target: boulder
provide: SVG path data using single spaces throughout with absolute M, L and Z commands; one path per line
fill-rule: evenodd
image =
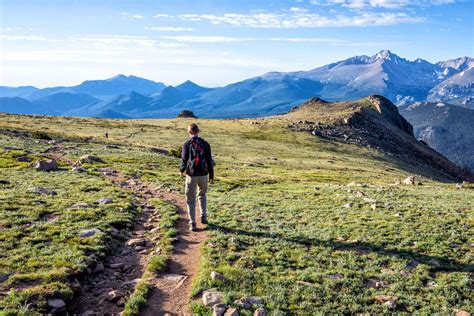
M 259 308 L 255 310 L 253 315 L 256 316 L 268 316 L 269 314 L 267 310 L 263 308 Z
M 251 309 L 252 305 L 246 301 L 242 298 L 241 299 L 234 301 L 234 305 L 235 305 L 244 309 Z
M 58 169 L 58 165 L 56 161 L 54 159 L 51 159 L 47 160 L 41 160 L 35 163 L 33 166 L 36 170 L 43 171 L 51 171 L 56 170 Z
M 212 306 L 218 304 L 220 304 L 223 300 L 223 294 L 216 290 L 212 289 L 210 290 L 204 291 L 202 298 L 203 304 L 206 306 Z
M 402 181 L 401 180 L 401 184 L 408 185 L 414 185 L 415 183 L 415 178 L 414 176 L 410 176 L 408 177 Z
M 108 198 L 104 198 L 99 200 L 96 202 L 100 205 L 103 205 L 112 203 L 113 201 L 112 199 Z
M 124 294 L 118 290 L 113 290 L 109 292 L 108 292 L 105 298 L 107 301 L 111 302 L 115 302 L 119 301 L 123 296 L 124 298 Z
M 32 158 L 25 156 L 19 156 L 21 157 L 17 157 L 16 160 L 16 161 L 21 162 L 31 162 L 32 160 Z
M 227 309 L 227 305 L 223 304 L 216 304 L 212 306 L 213 312 L 213 316 L 223 316 Z
M 47 302 L 48 302 L 48 306 L 53 309 L 57 311 L 59 311 L 65 309 L 66 305 L 64 301 L 61 299 L 48 299 Z
M 140 238 L 135 238 L 133 239 L 129 239 L 126 243 L 128 246 L 133 247 L 140 247 L 145 245 L 145 240 Z
M 76 165 L 80 165 L 84 163 L 105 163 L 105 161 L 99 157 L 91 155 L 84 155 L 79 158 L 76 164 Z
M 225 312 L 224 316 L 237 316 L 239 315 L 238 311 L 234 308 L 230 308 Z
M 220 273 L 213 271 L 212 271 L 210 275 L 212 280 L 224 281 L 225 279 L 224 275 L 223 275 Z

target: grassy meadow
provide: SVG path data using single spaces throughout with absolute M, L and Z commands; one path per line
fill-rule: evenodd
M 197 120 L 204 138 L 211 144 L 216 165 L 216 180 L 209 193 L 209 239 L 203 249 L 199 276 L 194 280 L 193 296 L 213 286 L 224 292 L 228 304 L 243 296 L 254 295 L 262 298 L 267 309 L 274 315 L 346 314 L 355 313 L 383 314 L 388 313 L 453 314 L 456 310 L 473 311 L 473 237 L 474 189 L 457 189 L 453 183 L 437 182 L 420 176 L 416 179 L 423 185 L 407 186 L 392 185 L 398 180 L 404 179 L 412 168 L 391 160 L 371 149 L 321 139 L 307 133 L 290 131 L 284 118 L 252 120 Z M 47 298 L 60 297 L 71 300 L 75 282 L 69 277 L 71 269 L 78 272 L 86 270 L 92 262 L 104 257 L 117 240 L 110 237 L 113 228 L 121 230 L 123 235 L 139 209 L 134 204 L 133 196 L 102 178 L 94 168 L 111 167 L 145 181 L 184 192 L 183 182 L 178 173 L 178 158 L 158 153 L 158 149 L 175 150 L 186 138 L 187 119 L 159 120 L 110 120 L 86 118 L 0 115 L 0 311 L 13 314 L 28 310 L 45 310 Z M 106 163 L 84 165 L 88 173 L 72 173 L 68 165 L 55 172 L 37 172 L 15 158 L 26 155 L 36 161 L 47 148 L 55 145 L 30 136 L 34 131 L 42 131 L 64 146 L 65 157 L 74 160 L 85 154 L 99 155 Z M 211 314 L 211 310 L 202 306 L 197 299 L 192 308 L 199 314 Z M 54 196 L 31 192 L 33 187 L 42 187 L 57 192 Z M 83 229 L 99 229 L 100 233 L 84 238 L 78 236 Z M 226 281 L 212 281 L 210 271 L 222 272 Z M 87 203 L 93 207 L 85 209 L 71 208 L 75 203 Z M 114 203 L 103 205 L 96 203 L 103 198 L 111 198 Z M 251 315 L 251 311 L 239 310 L 244 315 Z M 102 137 L 107 130 L 109 139 Z

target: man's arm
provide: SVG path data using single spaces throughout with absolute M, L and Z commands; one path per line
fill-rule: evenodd
M 212 157 L 211 148 L 211 146 L 207 143 L 205 156 L 209 174 L 209 180 L 213 180 L 214 178 L 214 165 Z
M 181 173 L 185 172 L 187 167 L 187 163 L 189 158 L 189 146 L 186 146 L 187 142 L 185 142 L 182 147 L 181 157 L 180 170 Z

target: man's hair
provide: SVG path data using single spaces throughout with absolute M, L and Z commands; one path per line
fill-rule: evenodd
M 194 134 L 198 134 L 199 132 L 199 128 L 197 124 L 193 123 L 192 123 L 188 125 L 188 131 L 189 131 Z

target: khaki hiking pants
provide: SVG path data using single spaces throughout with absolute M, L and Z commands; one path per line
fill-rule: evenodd
M 196 203 L 196 189 L 199 200 L 200 212 L 200 218 L 206 218 L 206 196 L 208 185 L 208 175 L 200 176 L 193 176 L 193 177 L 186 175 L 186 183 L 185 187 L 186 199 L 188 209 L 189 221 L 192 225 L 196 223 L 195 213 Z

